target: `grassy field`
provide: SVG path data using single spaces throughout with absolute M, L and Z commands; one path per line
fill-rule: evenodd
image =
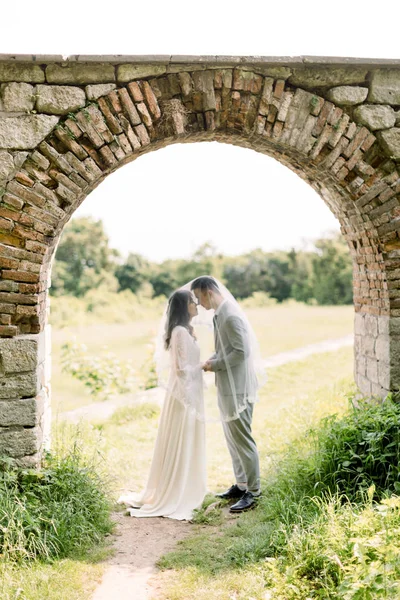
M 146 358 L 150 346 L 157 332 L 159 316 L 129 323 L 101 324 L 79 327 L 71 327 L 52 331 L 52 382 L 53 414 L 74 409 L 85 404 L 89 404 L 92 400 L 84 384 L 61 372 L 60 355 L 62 344 L 75 338 L 79 342 L 86 345 L 90 354 L 94 355 L 106 348 L 120 359 L 132 362 L 136 370 L 140 368 Z M 256 332 L 263 357 L 267 356 L 331 338 L 339 338 L 352 332 L 354 315 L 352 306 L 310 306 L 298 304 L 283 304 L 270 307 L 247 309 L 246 312 Z
M 352 348 L 345 348 L 337 352 L 316 355 L 300 362 L 288 364 L 270 371 L 268 382 L 262 392 L 254 417 L 254 432 L 259 448 L 264 478 L 271 463 L 286 444 L 323 415 L 344 410 L 346 406 L 346 394 L 351 387 L 352 363 Z M 109 421 L 79 425 L 79 437 L 84 440 L 88 447 L 100 453 L 110 473 L 115 498 L 124 489 L 140 490 L 145 483 L 152 455 L 159 417 L 159 406 L 143 405 L 119 409 Z M 75 336 L 79 342 L 86 344 L 90 353 L 94 355 L 105 345 L 121 359 L 130 360 L 139 367 L 157 328 L 157 322 L 154 318 L 128 324 L 108 324 L 53 331 L 53 374 L 52 379 L 53 413 L 56 421 L 60 412 L 89 404 L 92 400 L 83 384 L 62 373 L 59 362 L 61 345 Z M 89 555 L 74 557 L 48 565 L 12 566 L 0 562 L 0 598 L 6 600 L 59 600 L 89 598 L 101 576 L 104 567 L 98 563 L 107 550 L 100 548 Z M 262 353 L 266 356 L 329 338 L 336 338 L 353 332 L 353 307 L 317 307 L 283 305 L 260 309 L 251 309 L 247 312 L 259 337 Z M 164 598 L 180 600 L 203 598 L 250 599 L 244 592 L 255 572 L 229 574 L 235 579 L 227 584 L 223 577 L 218 581 L 190 565 L 178 569 L 167 561 L 164 566 L 169 567 L 164 576 Z M 232 483 L 231 465 L 220 424 L 209 424 L 207 430 L 208 485 L 211 491 L 223 489 Z M 53 434 L 55 443 L 69 443 L 77 434 L 77 426 L 58 423 L 54 425 Z M 255 586 L 253 581 L 249 589 L 254 589 L 254 598 L 261 598 Z

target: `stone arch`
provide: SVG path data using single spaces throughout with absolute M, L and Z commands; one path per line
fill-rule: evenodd
M 143 154 L 174 143 L 214 141 L 242 146 L 272 156 L 302 177 L 319 193 L 338 219 L 352 255 L 354 268 L 355 344 L 355 379 L 363 394 L 381 396 L 400 387 L 400 371 L 397 363 L 400 308 L 400 177 L 386 141 L 363 123 L 353 106 L 361 104 L 368 91 L 364 73 L 358 86 L 348 86 L 359 98 L 352 104 L 333 102 L 331 93 L 314 84 L 301 85 L 294 79 L 262 74 L 250 69 L 227 67 L 166 73 L 153 77 L 134 78 L 118 85 L 98 86 L 90 102 L 48 123 L 49 132 L 39 138 L 3 191 L 0 206 L 0 347 L 3 373 L 0 389 L 0 452 L 8 452 L 23 464 L 37 461 L 49 419 L 45 416 L 49 397 L 49 342 L 46 338 L 47 298 L 52 257 L 65 224 L 84 199 L 107 175 Z

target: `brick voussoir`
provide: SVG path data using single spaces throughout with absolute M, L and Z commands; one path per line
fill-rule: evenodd
M 38 295 L 32 295 L 16 293 L 9 292 L 9 293 L 4 292 L 0 292 L 0 303 L 5 302 L 3 303 L 17 304 L 36 305 L 38 301 Z
M 39 274 L 30 272 L 21 271 L 7 270 L 3 269 L 1 274 L 3 279 L 15 281 L 25 283 L 38 283 L 40 278 Z
M 12 180 L 7 186 L 7 191 L 11 192 L 15 196 L 20 199 L 31 204 L 41 207 L 45 204 L 44 198 L 36 193 L 31 188 L 26 188 L 17 182 Z

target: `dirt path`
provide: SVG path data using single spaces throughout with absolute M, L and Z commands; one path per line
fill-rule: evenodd
M 115 554 L 108 562 L 107 568 L 100 585 L 93 595 L 92 600 L 150 600 L 153 591 L 149 580 L 156 572 L 155 564 L 158 559 L 191 533 L 192 525 L 186 522 L 163 518 L 140 519 L 128 517 L 123 512 L 114 514 L 114 519 L 117 525 L 116 533 L 112 542 Z

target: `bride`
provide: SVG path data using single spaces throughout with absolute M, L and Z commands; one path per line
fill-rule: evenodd
M 202 368 L 200 362 L 200 352 L 191 322 L 198 313 L 196 299 L 189 290 L 179 289 L 173 293 L 169 300 L 165 319 L 164 340 L 164 349 L 167 353 L 169 372 L 166 395 L 161 415 L 151 467 L 146 487 L 140 495 L 121 496 L 118 502 L 128 504 L 130 515 L 136 517 L 154 517 L 161 516 L 181 520 L 190 520 L 194 509 L 200 507 L 206 494 L 205 428 Z

